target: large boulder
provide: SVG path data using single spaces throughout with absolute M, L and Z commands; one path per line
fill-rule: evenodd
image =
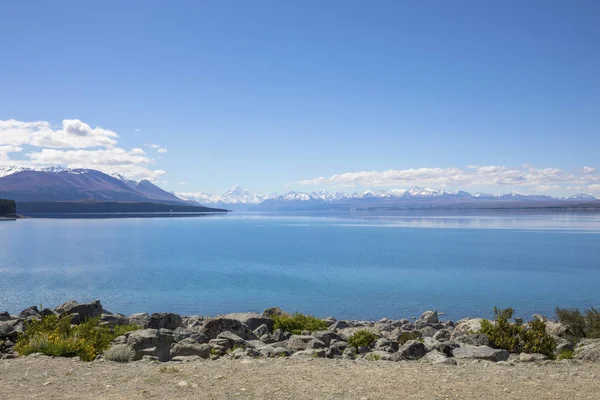
M 203 333 L 210 339 L 214 339 L 222 332 L 228 331 L 237 335 L 246 340 L 254 340 L 256 337 L 250 328 L 239 320 L 235 319 L 221 317 L 218 317 L 207 320 L 200 330 Z
M 453 351 L 453 356 L 458 359 L 474 359 L 487 360 L 496 362 L 501 361 L 506 361 L 510 354 L 507 350 L 499 349 L 494 349 L 490 347 L 486 346 L 471 346 L 467 345 L 462 347 L 455 348 Z
M 576 359 L 596 362 L 600 362 L 600 339 L 583 339 L 576 346 L 573 358 Z
M 20 312 L 20 313 L 18 317 L 22 319 L 25 319 L 33 317 L 39 317 L 41 316 L 40 311 L 39 311 L 37 306 L 32 306 L 28 308 Z
M 210 357 L 211 353 L 211 346 L 207 344 L 203 344 L 197 343 L 192 339 L 185 339 L 180 342 L 174 344 L 171 350 L 171 357 L 180 357 L 197 356 L 205 359 Z
M 314 338 L 308 335 L 292 335 L 287 341 L 285 347 L 290 350 L 294 351 L 305 350 L 309 348 L 309 344 Z
M 13 340 L 17 338 L 18 334 L 17 330 L 15 330 L 11 323 L 7 322 L 0 322 L 0 339 L 5 340 Z
M 182 326 L 182 318 L 180 315 L 172 313 L 153 313 L 145 322 L 144 328 L 149 329 L 164 329 L 173 330 L 177 328 Z
M 72 322 L 76 324 L 81 323 L 88 319 L 97 317 L 101 316 L 103 309 L 100 300 L 95 300 L 89 303 L 78 303 L 73 300 L 67 302 L 60 305 L 53 310 L 62 316 L 65 315 L 73 315 Z
M 255 330 L 263 324 L 267 326 L 270 332 L 272 332 L 274 328 L 274 320 L 261 314 L 255 313 L 233 313 L 231 314 L 227 314 L 222 316 L 223 318 L 234 319 L 239 321 L 247 326 L 251 330 Z
M 455 359 L 446 355 L 439 351 L 435 350 L 427 353 L 422 359 L 423 361 L 428 362 L 434 364 L 457 365 L 457 363 Z
M 173 331 L 162 329 L 144 329 L 131 332 L 127 338 L 127 343 L 135 352 L 134 360 L 139 360 L 146 355 L 157 357 L 159 361 L 166 361 L 170 360 L 170 347 L 174 340 Z
M 183 341 L 181 340 L 186 339 L 190 339 L 197 343 L 207 343 L 209 340 L 209 338 L 197 328 L 185 328 L 179 327 L 174 330 L 174 338 L 175 342 Z
M 229 341 L 230 347 L 237 346 L 242 346 L 242 347 L 246 346 L 247 342 L 248 341 L 235 334 L 229 331 L 227 331 L 220 333 L 217 337 L 217 339 L 225 339 Z
M 475 346 L 489 346 L 489 339 L 487 335 L 483 334 L 467 334 L 460 336 L 454 338 L 454 342 L 457 343 Z
M 427 352 L 427 350 L 424 344 L 418 341 L 414 340 L 409 340 L 400 348 L 399 352 L 402 358 L 406 360 L 414 360 L 422 358 Z
M 418 321 L 424 322 L 428 324 L 437 324 L 439 321 L 438 311 L 425 311 L 420 317 Z
M 328 331 L 316 331 L 312 332 L 311 336 L 323 342 L 328 346 L 332 343 L 331 342 L 335 340 L 340 341 L 347 341 L 347 339 L 344 335 L 334 332 L 330 331 L 326 330 Z
M 138 325 L 139 326 L 144 327 L 150 317 L 147 313 L 133 313 L 135 314 L 131 314 L 128 318 L 130 324 Z
M 473 333 L 478 333 L 481 329 L 481 321 L 484 319 L 478 318 L 473 319 L 465 319 L 458 322 L 452 333 L 449 340 L 454 341 L 457 337 Z
M 123 315 L 121 314 L 116 314 L 108 313 L 104 312 L 103 314 L 102 312 L 100 319 L 100 323 L 107 326 L 112 327 L 119 325 L 125 325 L 129 324 L 129 319 Z

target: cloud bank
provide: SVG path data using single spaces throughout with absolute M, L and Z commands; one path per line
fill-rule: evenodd
M 541 192 L 545 192 L 576 187 L 593 191 L 600 189 L 600 174 L 596 173 L 593 167 L 584 167 L 577 173 L 570 173 L 558 168 L 535 168 L 529 165 L 525 165 L 518 167 L 494 166 L 479 166 L 471 165 L 464 168 L 425 168 L 398 170 L 350 172 L 330 176 L 303 180 L 297 183 L 304 186 L 352 187 L 359 186 L 373 187 L 394 186 L 429 186 L 437 188 L 463 188 L 472 187 L 508 189 L 515 188 L 525 188 Z
M 78 119 L 64 119 L 61 126 L 54 127 L 47 121 L 26 122 L 14 120 L 0 120 L 0 167 L 5 167 L 10 165 L 27 166 L 42 166 L 59 165 L 71 168 L 88 168 L 97 169 L 107 173 L 117 173 L 131 179 L 143 179 L 156 180 L 166 172 L 164 170 L 150 168 L 156 162 L 147 156 L 144 150 L 140 148 L 135 148 L 128 150 L 117 147 L 119 135 L 111 130 L 98 127 L 94 128 Z M 19 158 L 13 158 L 15 153 L 19 155 Z

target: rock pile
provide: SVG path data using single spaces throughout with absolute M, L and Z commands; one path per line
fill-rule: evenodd
M 183 316 L 174 313 L 134 314 L 128 317 L 104 310 L 99 300 L 84 304 L 70 301 L 55 308 L 40 310 L 34 306 L 22 311 L 18 316 L 0 312 L 0 358 L 13 358 L 17 356 L 13 348 L 20 332 L 24 331 L 27 320 L 48 315 L 69 315 L 72 324 L 78 324 L 88 318 L 99 317 L 102 324 L 110 326 L 136 324 L 143 328 L 118 337 L 113 341 L 113 345 L 125 345 L 131 349 L 134 360 L 148 359 L 161 361 L 184 360 L 193 357 L 216 359 L 225 356 L 235 358 L 274 357 L 323 357 L 341 359 L 360 359 L 389 361 L 420 360 L 431 363 L 456 365 L 458 360 L 485 360 L 494 362 L 507 361 L 511 356 L 508 351 L 490 347 L 487 336 L 480 333 L 481 319 L 466 319 L 455 323 L 451 321 L 440 321 L 437 311 L 427 311 L 413 322 L 407 319 L 393 320 L 385 318 L 378 321 L 344 321 L 329 317 L 324 320 L 328 329 L 297 334 L 276 329 L 271 315 L 281 315 L 286 313 L 278 309 L 268 309 L 263 313 L 242 313 L 228 314 L 215 317 Z M 569 342 L 557 336 L 557 353 L 564 350 L 575 350 L 575 357 L 587 360 L 600 361 L 600 340 L 587 340 L 574 349 Z M 377 338 L 370 344 L 356 348 L 348 344 L 352 335 L 361 330 L 367 330 Z M 527 362 L 545 359 L 540 355 L 522 355 L 513 355 L 512 360 Z M 553 322 L 551 329 L 555 332 L 561 332 L 562 327 Z

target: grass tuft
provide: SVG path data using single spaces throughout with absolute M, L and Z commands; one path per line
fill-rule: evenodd
M 321 319 L 312 316 L 299 313 L 296 313 L 290 316 L 286 315 L 272 315 L 271 317 L 274 321 L 274 329 L 280 329 L 285 332 L 290 332 L 294 334 L 299 334 L 303 331 L 307 331 L 311 332 L 328 329 L 326 323 Z

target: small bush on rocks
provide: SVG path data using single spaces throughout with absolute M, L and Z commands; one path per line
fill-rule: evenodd
M 571 342 L 575 343 L 584 338 L 600 338 L 600 312 L 593 307 L 587 310 L 583 314 L 577 309 L 562 309 L 557 307 L 555 312 L 559 321 L 567 327 L 567 337 Z
M 410 340 L 416 340 L 421 341 L 421 335 L 419 332 L 413 331 L 415 332 L 403 332 L 400 336 L 398 340 L 399 344 L 403 345 Z
M 99 325 L 99 318 L 93 318 L 75 326 L 71 326 L 70 316 L 59 317 L 51 315 L 43 317 L 39 320 L 34 319 L 27 323 L 25 332 L 19 336 L 15 348 L 20 355 L 26 355 L 34 353 L 40 353 L 52 356 L 63 357 L 73 357 L 78 356 L 85 361 L 91 361 L 104 350 L 108 348 L 110 343 L 115 337 L 109 328 Z
M 133 360 L 135 353 L 133 349 L 129 346 L 125 344 L 117 344 L 104 351 L 103 355 L 107 360 L 119 362 L 128 362 Z
M 121 336 L 129 332 L 130 332 L 142 329 L 143 328 L 139 325 L 135 324 L 129 324 L 125 325 L 115 325 L 112 330 L 115 336 Z
M 495 324 L 485 319 L 481 321 L 481 333 L 486 334 L 492 347 L 507 350 L 513 353 L 518 353 L 522 352 L 531 353 L 541 353 L 553 359 L 556 346 L 554 338 L 546 333 L 546 322 L 539 320 L 531 321 L 528 327 L 524 325 L 522 320 L 515 318 L 515 324 L 510 322 L 514 314 L 514 309 L 510 308 L 504 309 L 495 308 L 494 311 L 496 318 Z
M 370 347 L 372 343 L 378 339 L 378 336 L 366 330 L 359 330 L 352 335 L 348 340 L 348 345 L 357 349 L 360 347 Z
M 379 361 L 381 358 L 380 354 L 370 353 L 365 356 L 365 358 L 366 360 L 371 361 Z
M 271 315 L 271 318 L 275 321 L 274 326 L 274 330 L 280 329 L 285 332 L 290 332 L 294 334 L 301 334 L 302 331 L 307 331 L 311 332 L 328 329 L 326 323 L 321 319 L 312 316 L 296 313 L 291 316 L 285 315 Z
M 558 354 L 557 359 L 559 360 L 568 359 L 572 359 L 574 354 L 573 351 L 569 350 L 563 350 L 562 352 Z

